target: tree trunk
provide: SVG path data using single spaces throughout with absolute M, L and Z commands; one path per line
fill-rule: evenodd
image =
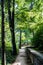
M 14 15 L 14 0 L 13 1 L 13 5 L 12 16 L 12 42 L 13 50 L 13 54 L 16 55 L 17 53 L 15 40 L 15 26 Z
M 2 32 L 1 30 L 2 36 L 1 34 L 2 38 L 2 65 L 6 65 L 5 62 L 6 61 L 5 58 L 5 42 L 4 38 L 5 38 L 4 26 L 4 0 L 1 0 L 1 4 L 2 12 L 2 24 L 1 22 L 2 26 L 1 28 Z
M 22 33 L 20 29 L 20 39 L 19 48 L 21 48 L 21 33 Z
M 15 28 L 14 23 L 14 0 L 13 1 L 13 9 L 11 14 L 10 7 L 10 1 L 8 0 L 8 9 L 9 21 L 9 25 L 11 33 L 12 41 L 12 43 L 13 55 L 16 55 L 17 54 L 15 41 L 15 33 L 14 28 L 15 30 L 14 26 Z M 12 17 L 11 15 L 12 13 Z
M 33 32 L 33 38 L 34 36 L 34 30 Z

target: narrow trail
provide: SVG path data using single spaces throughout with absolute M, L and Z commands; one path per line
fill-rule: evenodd
M 12 65 L 27 65 L 26 58 L 25 48 L 21 48 L 20 50 L 19 48 L 19 53 L 15 61 Z M 29 63 L 29 65 L 30 65 L 30 64 Z

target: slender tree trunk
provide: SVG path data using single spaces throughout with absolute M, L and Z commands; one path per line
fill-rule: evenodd
M 14 15 L 14 0 L 13 1 L 13 5 L 12 16 L 12 42 L 13 50 L 13 54 L 16 55 L 17 53 L 15 40 L 15 26 Z
M 33 38 L 34 36 L 34 30 L 33 32 Z
M 10 8 L 10 1 L 8 0 L 8 9 L 9 21 L 9 25 L 11 33 L 12 41 L 12 43 L 13 55 L 16 55 L 17 51 L 16 50 L 15 38 L 15 33 L 14 28 L 15 30 L 14 26 L 15 28 L 14 21 L 14 0 L 13 1 L 13 9 L 11 13 Z M 11 15 L 12 13 L 12 17 Z
M 8 12 L 9 22 L 10 32 L 12 30 L 11 25 L 12 27 L 11 22 L 12 22 L 11 17 L 11 13 L 10 9 L 11 5 L 10 4 L 10 0 L 8 0 Z
M 2 24 L 1 22 L 2 26 L 1 28 L 2 32 L 2 65 L 5 65 L 5 42 L 4 38 L 5 38 L 4 26 L 4 0 L 1 0 L 1 4 L 2 12 Z
M 22 36 L 21 32 L 22 33 L 20 29 L 20 39 L 19 48 L 21 48 L 21 34 Z

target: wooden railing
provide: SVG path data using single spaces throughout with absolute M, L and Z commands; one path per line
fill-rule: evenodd
M 27 46 L 26 50 L 27 58 L 29 59 L 30 58 L 33 65 L 43 65 L 43 54 L 40 53 L 36 51 L 31 48 L 28 48 Z

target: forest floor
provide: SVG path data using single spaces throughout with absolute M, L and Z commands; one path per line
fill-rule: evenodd
M 27 63 L 27 59 L 25 51 L 25 48 L 21 47 L 23 48 L 19 49 L 19 53 L 14 63 L 10 65 L 31 65 L 31 63 Z

